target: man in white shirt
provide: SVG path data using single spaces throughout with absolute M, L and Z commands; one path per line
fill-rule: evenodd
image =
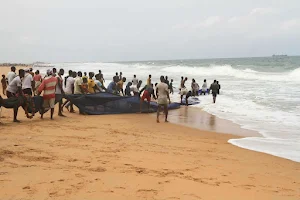
M 204 82 L 202 86 L 201 93 L 200 95 L 204 94 L 204 96 L 207 92 L 207 88 L 208 90 L 207 85 L 206 79 L 204 79 Z
M 55 91 L 55 101 L 59 103 L 58 117 L 59 116 L 64 117 L 66 116 L 62 114 L 62 102 L 63 104 L 62 99 L 64 94 L 63 87 L 63 80 L 62 76 L 64 75 L 64 69 L 60 69 L 56 77 L 57 79 L 57 83 Z M 53 69 L 55 69 L 54 67 Z
M 23 93 L 28 95 L 31 96 L 32 96 L 32 88 L 34 88 L 34 84 L 32 75 L 29 73 L 29 69 L 26 69 L 25 71 L 25 75 L 23 79 L 22 80 L 22 87 Z
M 134 75 L 134 78 L 132 80 L 132 85 L 137 86 L 138 82 L 139 82 L 137 78 L 136 79 L 136 75 Z
M 72 76 L 69 76 L 66 80 L 66 86 L 64 91 L 66 95 L 69 95 L 74 94 L 74 87 L 75 79 L 77 75 L 77 74 L 74 70 L 72 73 Z M 65 102 L 63 106 L 68 105 L 66 107 L 71 113 L 74 113 L 73 105 L 72 103 L 68 104 L 69 100 Z M 69 106 L 70 106 L 70 110 L 69 110 Z
M 66 80 L 65 94 L 69 94 L 69 95 L 74 93 L 74 87 L 75 77 L 77 76 L 76 72 L 72 72 L 72 76 L 69 76 Z
M 16 98 L 17 96 L 21 97 L 22 95 L 22 85 L 21 78 L 25 77 L 24 76 L 24 70 L 20 69 L 19 72 L 19 76 L 15 77 L 10 83 L 7 89 L 7 97 L 10 98 Z M 19 105 L 20 107 L 19 103 L 13 107 L 14 111 L 14 117 L 13 122 L 19 122 L 21 121 L 17 120 L 18 111 Z M 22 105 L 23 108 L 28 119 L 30 117 L 27 110 L 27 106 Z
M 7 88 L 7 96 L 8 98 L 17 96 L 17 94 L 21 94 L 22 86 L 22 82 L 20 76 L 18 76 L 14 78 L 10 83 Z M 19 90 L 20 88 L 20 92 Z
M 11 68 L 11 70 L 8 74 L 7 76 L 8 84 L 9 85 L 12 80 L 16 77 L 17 77 L 16 72 L 15 74 L 16 69 L 13 65 Z
M 160 108 L 163 107 L 164 107 L 165 117 L 165 122 L 168 122 L 167 118 L 168 116 L 168 104 L 170 104 L 169 90 L 168 86 L 165 82 L 164 76 L 161 76 L 160 79 L 161 83 L 159 83 L 156 87 L 156 94 L 158 101 L 157 118 L 157 123 L 159 123 L 159 116 Z

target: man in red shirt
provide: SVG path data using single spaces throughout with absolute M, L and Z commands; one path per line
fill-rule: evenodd
M 45 111 L 45 108 L 50 108 L 51 110 L 51 119 L 53 119 L 54 108 L 55 104 L 55 91 L 57 83 L 57 78 L 53 76 L 53 74 L 52 70 L 47 70 L 47 77 L 45 77 L 38 89 L 38 94 L 40 95 L 44 90 L 43 97 L 44 101 L 43 105 L 41 109 L 41 119 L 43 119 L 43 115 Z

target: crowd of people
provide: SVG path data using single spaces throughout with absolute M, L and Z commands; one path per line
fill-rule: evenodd
M 21 105 L 22 106 L 28 118 L 33 118 L 35 111 L 34 103 L 31 97 L 43 94 L 43 105 L 40 111 L 42 120 L 46 109 L 50 109 L 50 118 L 53 119 L 54 109 L 56 103 L 58 103 L 58 116 L 64 117 L 63 112 L 64 106 L 69 112 L 74 113 L 74 108 L 72 102 L 66 97 L 69 95 L 91 94 L 101 92 L 105 92 L 123 96 L 139 96 L 140 100 L 140 111 L 142 111 L 142 107 L 145 100 L 148 102 L 148 112 L 150 109 L 151 98 L 157 101 L 158 105 L 157 118 L 157 122 L 159 122 L 159 110 L 164 107 L 165 119 L 167 123 L 168 111 L 168 105 L 170 102 L 170 94 L 174 94 L 173 78 L 169 81 L 168 76 L 160 76 L 160 83 L 152 84 L 152 77 L 150 74 L 144 87 L 142 87 L 142 81 L 138 79 L 136 75 L 127 83 L 124 91 L 124 85 L 128 79 L 123 76 L 122 72 L 116 74 L 106 88 L 104 84 L 105 80 L 101 70 L 96 74 L 92 72 L 87 73 L 85 72 L 68 70 L 68 75 L 64 77 L 64 69 L 60 69 L 57 73 L 57 68 L 49 69 L 43 78 L 38 69 L 34 73 L 32 68 L 26 69 L 20 69 L 18 75 L 17 75 L 15 66 L 12 66 L 10 71 L 7 76 L 3 75 L 1 81 L 3 90 L 3 94 L 7 96 L 8 100 L 18 98 L 22 102 L 17 105 L 13 106 L 14 112 L 14 122 L 21 122 L 17 119 L 18 109 Z M 192 96 L 205 95 L 211 92 L 213 96 L 213 102 L 215 103 L 221 87 L 217 80 L 214 81 L 209 88 L 205 79 L 201 88 L 200 88 L 198 83 L 193 78 L 190 91 L 185 85 L 188 78 L 181 77 L 179 92 L 182 102 L 184 95 L 186 100 L 185 104 L 188 105 L 188 98 Z M 5 100 L 0 97 L 0 104 Z M 80 114 L 85 114 L 80 110 L 79 110 Z M 27 111 L 30 106 L 31 112 Z M 65 102 L 62 101 L 66 98 Z

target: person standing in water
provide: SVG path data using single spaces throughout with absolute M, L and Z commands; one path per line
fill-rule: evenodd
M 219 87 L 216 80 L 215 79 L 213 84 L 211 84 L 210 89 L 212 91 L 213 99 L 213 103 L 217 102 L 216 101 L 216 99 L 218 92 Z
M 157 98 L 158 102 L 157 117 L 157 123 L 159 123 L 159 118 L 160 108 L 162 107 L 164 108 L 165 118 L 165 122 L 168 122 L 167 118 L 168 116 L 168 104 L 170 104 L 170 98 L 169 94 L 168 85 L 165 83 L 164 76 L 161 76 L 160 79 L 161 82 L 156 86 Z
M 169 88 L 170 94 L 174 94 L 173 87 L 174 89 L 173 84 L 173 79 L 171 79 L 171 81 L 169 85 Z
M 218 89 L 217 95 L 218 94 L 220 93 L 221 85 L 220 86 L 219 81 L 217 81 L 217 84 L 219 88 Z
M 201 91 L 200 95 L 204 94 L 205 95 L 207 91 L 207 83 L 205 78 L 204 80 Z
M 182 100 L 184 95 L 187 95 L 188 91 L 185 86 L 185 82 L 188 80 L 187 76 L 186 78 L 182 80 L 181 85 L 180 95 L 181 97 L 181 103 L 182 105 Z

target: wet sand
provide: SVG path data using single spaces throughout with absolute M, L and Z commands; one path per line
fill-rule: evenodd
M 196 128 L 202 130 L 210 131 L 219 133 L 232 134 L 237 136 L 246 137 L 260 137 L 262 136 L 258 132 L 241 128 L 239 125 L 227 120 L 219 118 L 214 115 L 208 113 L 198 108 L 190 106 L 189 107 L 183 106 L 180 109 L 176 110 L 171 110 L 169 113 L 169 121 L 173 123 L 179 124 L 185 126 Z
M 155 116 L 146 114 L 134 114 L 91 116 L 84 116 L 65 112 L 67 118 L 58 118 L 56 109 L 54 120 L 50 120 L 47 112 L 44 120 L 40 120 L 38 115 L 32 120 L 26 119 L 21 108 L 19 114 L 20 124 L 12 123 L 12 110 L 3 109 L 0 128 L 0 199 L 56 199 L 60 200 L 71 199 L 138 199 L 215 199 L 248 200 L 252 199 L 263 200 L 269 199 L 276 200 L 284 199 L 289 200 L 300 199 L 300 164 L 295 162 L 265 154 L 239 148 L 227 143 L 228 139 L 239 137 L 231 134 L 223 134 L 192 128 L 171 123 L 155 123 Z M 202 124 L 201 126 L 230 133 L 231 129 L 227 122 L 212 117 L 202 112 L 197 112 L 197 119 L 189 123 L 189 117 L 183 120 L 183 116 L 193 115 L 190 108 L 184 108 L 171 114 L 170 121 L 180 117 L 181 123 Z

